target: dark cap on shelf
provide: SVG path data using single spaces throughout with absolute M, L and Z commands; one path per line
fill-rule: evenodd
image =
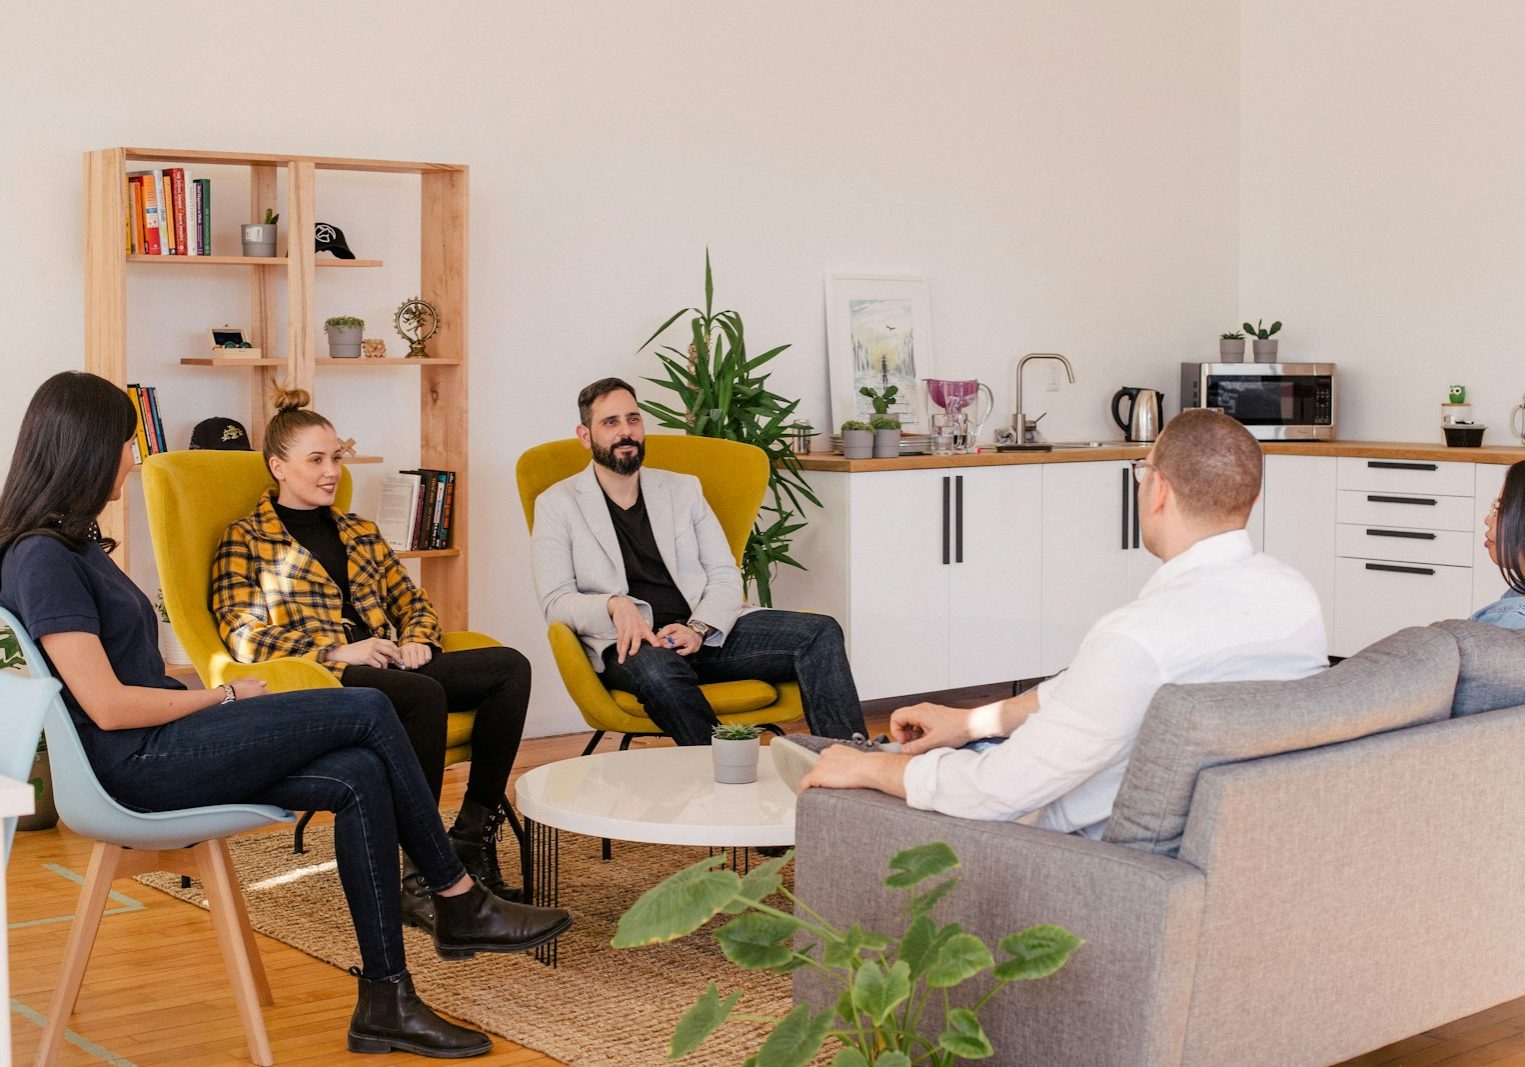
M 253 451 L 245 428 L 235 419 L 224 417 L 216 417 L 203 420 L 193 428 L 189 449 L 232 450 Z
M 315 247 L 317 252 L 329 251 L 337 258 L 347 260 L 356 259 L 355 255 L 348 246 L 344 234 L 338 227 L 318 221 L 315 225 Z

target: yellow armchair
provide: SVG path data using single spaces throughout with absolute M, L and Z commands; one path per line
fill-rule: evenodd
M 698 476 L 707 501 L 716 514 L 738 563 L 766 492 L 770 466 L 766 453 L 752 445 L 707 438 L 677 435 L 647 436 L 645 465 Z M 620 747 L 625 749 L 635 735 L 661 735 L 661 729 L 647 716 L 640 701 L 630 692 L 606 689 L 576 634 L 564 624 L 554 623 L 548 627 L 549 643 L 566 688 L 588 725 L 595 731 L 583 754 L 590 754 L 607 731 L 623 734 Z M 776 725 L 804 717 L 798 684 L 745 680 L 702 685 L 701 689 L 721 722 L 762 725 L 776 733 L 784 732 Z M 583 470 L 591 455 L 576 438 L 540 444 L 522 454 L 515 470 L 526 522 L 533 533 L 535 499 L 548 487 Z

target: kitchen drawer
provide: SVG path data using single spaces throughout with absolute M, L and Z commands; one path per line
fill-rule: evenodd
M 1336 515 L 1338 523 L 1368 526 L 1471 532 L 1474 528 L 1474 511 L 1472 497 L 1342 490 L 1338 494 Z
M 1400 561 L 1468 567 L 1473 565 L 1474 543 L 1481 541 L 1481 536 L 1459 531 L 1414 530 L 1392 527 L 1340 524 L 1336 530 L 1336 556 L 1388 561 Z
M 1331 655 L 1350 656 L 1383 637 L 1408 626 L 1425 625 L 1441 619 L 1466 617 L 1470 612 L 1473 573 L 1470 567 L 1406 564 L 1339 557 L 1335 571 L 1335 625 L 1330 644 Z
M 1354 457 L 1339 457 L 1337 471 L 1337 485 L 1340 490 L 1364 490 L 1385 492 L 1435 494 L 1471 497 L 1474 493 L 1475 473 L 1472 463 L 1366 459 Z

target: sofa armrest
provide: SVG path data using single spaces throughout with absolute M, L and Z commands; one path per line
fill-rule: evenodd
M 899 934 L 906 924 L 899 910 L 906 894 L 883 888 L 889 857 L 906 848 L 934 841 L 945 841 L 962 860 L 962 884 L 936 911 L 939 922 L 958 921 L 993 947 L 1001 937 L 1041 922 L 1062 925 L 1086 941 L 1059 973 L 1045 980 L 1010 985 L 981 1017 L 1002 1062 L 1089 1065 L 1108 1063 L 1147 1065 L 1179 1062 L 1194 972 L 1204 893 L 1203 873 L 1181 860 L 1013 823 L 964 820 L 909 808 L 901 800 L 868 791 L 809 790 L 799 798 L 796 823 L 795 885 L 799 899 L 831 921 Z M 809 968 L 795 972 L 795 998 L 824 1006 L 830 996 Z

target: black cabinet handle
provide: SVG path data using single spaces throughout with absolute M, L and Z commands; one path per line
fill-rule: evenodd
M 1438 471 L 1438 465 L 1434 463 L 1389 461 L 1372 460 L 1367 462 L 1368 468 L 1379 469 Z
M 1132 549 L 1138 549 L 1140 544 L 1139 495 L 1140 487 L 1136 478 L 1132 476 L 1131 466 L 1126 472 L 1132 485 L 1132 518 L 1131 527 L 1132 531 L 1131 544 Z
M 1411 497 L 1369 494 L 1366 498 L 1368 502 L 1374 502 L 1426 506 L 1434 506 L 1438 504 L 1437 499 L 1429 498 Z
M 1132 479 L 1131 466 L 1125 466 L 1121 471 L 1122 476 L 1121 519 L 1122 524 L 1121 541 L 1121 548 L 1126 551 L 1129 547 L 1130 513 L 1130 502 L 1129 483 Z
M 956 476 L 955 481 L 956 520 L 955 533 L 955 562 L 963 563 L 963 536 L 964 532 L 963 517 L 963 476 Z
M 947 566 L 950 562 L 950 478 L 945 475 L 942 479 L 942 564 Z
M 1432 576 L 1436 573 L 1433 568 L 1402 566 L 1389 564 L 1365 563 L 1365 569 L 1372 571 L 1378 571 L 1422 575 Z
M 1438 534 L 1431 532 L 1373 529 L 1369 528 L 1365 531 L 1368 536 L 1412 539 L 1436 541 Z

